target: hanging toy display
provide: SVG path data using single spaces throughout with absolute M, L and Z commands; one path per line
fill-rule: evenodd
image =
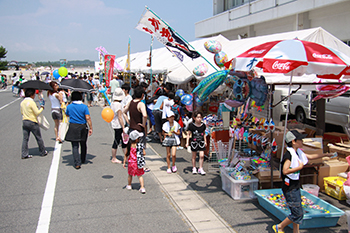
M 273 154 L 276 154 L 278 149 L 277 146 L 277 144 L 275 138 L 274 138 L 271 144 L 271 150 Z
M 208 69 L 208 67 L 206 63 L 203 63 L 197 66 L 193 69 L 193 74 L 197 76 L 203 76 L 207 73 Z
M 186 94 L 184 91 L 185 90 L 179 89 L 178 89 L 175 94 L 176 96 L 180 97 L 180 98 Z
M 221 68 L 224 67 L 225 63 L 228 62 L 228 57 L 226 53 L 222 51 L 217 53 L 214 56 L 214 60 L 215 64 Z
M 248 79 L 242 78 L 244 79 L 239 79 L 234 83 L 233 88 L 233 95 L 234 95 L 236 100 L 241 102 L 245 102 L 248 99 L 251 92 L 250 83 Z
M 252 98 L 257 106 L 263 106 L 267 98 L 268 91 L 268 87 L 264 76 L 259 77 L 261 78 L 253 78 L 250 84 L 251 88 L 251 93 L 250 98 Z
M 205 49 L 209 52 L 215 54 L 221 52 L 222 48 L 222 46 L 220 42 L 218 41 L 213 40 L 209 40 L 204 43 L 204 45 Z
M 193 93 L 197 93 L 198 98 L 202 101 L 203 101 L 216 89 L 223 83 L 229 71 L 228 70 L 224 70 L 222 71 L 218 71 L 211 74 L 202 80 L 199 84 L 192 92 Z
M 269 128 L 271 131 L 272 132 L 276 131 L 275 130 L 275 124 L 273 120 L 272 119 L 271 117 L 269 124 Z

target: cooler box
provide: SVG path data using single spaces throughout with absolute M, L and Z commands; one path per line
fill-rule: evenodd
M 239 199 L 251 199 L 256 198 L 254 192 L 254 191 L 258 189 L 258 184 L 259 180 L 255 177 L 251 175 L 251 180 L 236 180 L 230 176 L 225 172 L 225 169 L 221 169 L 222 189 L 234 199 L 234 200 Z
M 327 195 L 331 196 L 339 200 L 345 200 L 347 199 L 343 189 L 343 184 L 347 179 L 338 176 L 336 177 L 325 177 L 324 180 L 325 191 Z
M 300 225 L 300 229 L 312 228 L 329 227 L 337 225 L 337 223 L 340 217 L 345 214 L 343 211 L 336 207 L 301 189 L 301 195 L 312 201 L 316 205 L 328 211 L 328 213 L 323 212 L 317 209 L 309 208 L 310 207 L 304 208 L 304 216 L 302 224 Z M 274 203 L 267 199 L 266 196 L 270 196 L 270 194 L 277 195 L 282 195 L 282 189 L 266 189 L 264 190 L 258 190 L 254 191 L 254 192 L 258 199 L 259 204 L 268 211 L 282 221 L 290 214 L 290 210 L 281 208 Z M 293 224 L 289 224 L 288 227 L 293 228 Z

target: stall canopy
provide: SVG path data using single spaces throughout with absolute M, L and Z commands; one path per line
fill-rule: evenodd
M 334 36 L 320 27 L 317 28 L 307 29 L 298 31 L 294 31 L 269 35 L 229 41 L 221 35 L 209 38 L 200 39 L 189 43 L 193 46 L 193 47 L 219 70 L 214 61 L 214 54 L 207 51 L 204 47 L 204 42 L 210 39 L 218 41 L 222 44 L 222 51 L 226 53 L 229 59 L 231 59 L 242 53 L 252 47 L 269 41 L 293 39 L 297 38 L 301 40 L 310 41 L 324 45 L 339 51 L 350 57 L 350 47 Z M 185 55 L 183 55 L 183 65 L 167 48 L 163 47 L 163 48 L 153 50 L 152 63 L 152 73 L 168 73 L 168 81 L 175 84 L 180 84 L 185 83 L 195 77 L 192 72 L 195 67 L 206 62 L 203 58 L 199 58 L 193 60 Z M 149 73 L 151 68 L 147 66 L 149 55 L 149 51 L 148 51 L 131 54 L 131 71 Z M 264 74 L 264 75 L 268 84 L 277 83 L 287 83 L 290 77 L 279 74 Z M 293 78 L 293 83 L 302 82 L 314 82 L 319 79 L 314 75 L 304 75 L 302 76 Z M 117 62 L 123 66 L 125 66 L 126 56 L 124 56 L 117 59 Z M 213 73 L 216 70 L 208 64 L 208 71 L 206 75 Z M 204 77 L 196 77 L 200 79 Z M 256 71 L 260 74 L 259 70 Z

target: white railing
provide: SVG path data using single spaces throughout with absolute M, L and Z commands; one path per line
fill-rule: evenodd
M 229 10 L 229 19 L 230 21 L 238 19 L 253 14 L 279 7 L 279 6 L 291 3 L 296 1 L 298 0 L 250 0 L 242 2 L 238 1 L 242 3 L 240 5 L 236 5 L 232 8 L 234 9 Z M 231 1 L 235 2 L 238 0 L 233 0 Z

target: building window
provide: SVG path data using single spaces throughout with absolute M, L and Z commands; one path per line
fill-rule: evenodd
M 254 0 L 224 0 L 225 2 L 225 11 L 232 9 L 245 4 L 249 3 L 253 1 L 256 1 Z

